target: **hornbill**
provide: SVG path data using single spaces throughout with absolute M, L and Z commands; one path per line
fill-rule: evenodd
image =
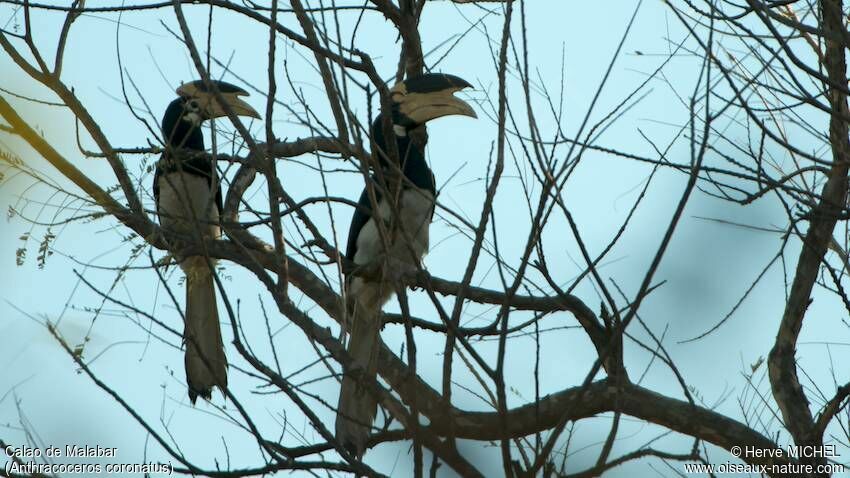
M 171 232 L 196 240 L 220 237 L 219 216 L 222 210 L 221 189 L 213 162 L 206 153 L 201 125 L 203 121 L 228 115 L 225 109 L 201 79 L 181 85 L 176 91 L 179 97 L 170 103 L 165 112 L 161 124 L 165 145 L 164 152 L 157 163 L 153 184 L 153 193 L 161 226 Z M 210 400 L 213 386 L 224 390 L 227 385 L 227 365 L 219 322 L 213 274 L 214 260 L 204 256 L 177 257 L 186 276 L 186 299 L 184 328 L 185 366 L 189 397 L 194 405 L 198 395 Z M 259 114 L 248 104 L 239 98 L 249 93 L 234 85 L 220 81 L 212 81 L 234 114 L 259 118 Z
M 369 188 L 364 189 L 353 215 L 348 237 L 346 257 L 355 264 L 355 271 L 346 277 L 349 337 L 348 350 L 354 361 L 353 367 L 343 376 L 336 420 L 336 437 L 347 450 L 360 458 L 365 450 L 367 437 L 376 413 L 377 402 L 372 394 L 348 372 L 354 369 L 361 369 L 366 381 L 373 379 L 376 373 L 382 307 L 395 292 L 395 284 L 406 270 L 415 269 L 428 248 L 430 224 L 434 213 L 436 189 L 434 176 L 425 159 L 422 146 L 411 140 L 410 132 L 430 120 L 447 115 L 477 116 L 471 106 L 452 94 L 471 85 L 459 77 L 446 74 L 423 74 L 398 83 L 390 90 L 392 105 L 392 127 L 400 164 L 394 164 L 388 158 L 387 140 L 384 133 L 383 113 L 376 118 L 371 127 L 373 152 L 381 172 L 370 177 L 377 203 L 373 209 L 369 196 Z M 367 265 L 375 266 L 378 274 L 358 276 L 357 270 L 365 270 Z M 388 178 L 396 177 L 396 190 Z M 397 201 L 389 201 L 387 197 L 397 197 Z M 385 226 L 380 228 L 376 221 L 381 221 Z

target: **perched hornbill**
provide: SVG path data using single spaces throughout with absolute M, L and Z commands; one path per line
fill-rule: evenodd
M 430 223 L 434 212 L 436 188 L 433 174 L 426 162 L 422 146 L 412 141 L 409 132 L 430 120 L 447 115 L 477 116 L 471 106 L 452 94 L 471 85 L 461 78 L 446 74 L 424 74 L 398 83 L 391 89 L 393 134 L 401 164 L 390 164 L 382 116 L 376 118 L 371 128 L 373 155 L 377 158 L 384 184 L 380 184 L 376 175 L 372 177 L 377 204 L 374 210 L 366 188 L 361 195 L 350 226 L 346 256 L 358 266 L 377 265 L 380 273 L 363 278 L 351 273 L 346 280 L 349 314 L 349 337 L 348 351 L 355 361 L 355 367 L 359 368 L 370 378 L 375 377 L 381 325 L 381 308 L 395 292 L 395 283 L 406 269 L 415 269 L 428 248 Z M 367 437 L 376 412 L 377 403 L 372 394 L 347 373 L 343 376 L 336 421 L 336 437 L 352 453 L 360 457 L 365 450 Z M 400 193 L 394 205 L 385 198 L 394 194 L 391 178 L 398 178 L 398 171 L 402 172 Z M 381 236 L 376 219 L 384 222 L 388 237 L 386 245 Z
M 162 131 L 165 142 L 165 150 L 157 164 L 153 185 L 153 192 L 160 222 L 163 228 L 194 240 L 220 236 L 219 216 L 222 209 L 221 189 L 213 162 L 205 152 L 201 122 L 226 115 L 225 110 L 201 79 L 180 86 L 177 90 L 178 98 L 169 103 L 162 120 Z M 203 256 L 178 257 L 186 278 L 186 295 L 184 339 L 186 348 L 185 365 L 189 398 L 194 404 L 198 395 L 209 400 L 213 386 L 225 390 L 227 383 L 227 367 L 218 316 L 212 267 L 215 261 Z M 234 114 L 259 118 L 259 113 L 238 97 L 249 94 L 240 88 L 222 81 L 212 81 Z

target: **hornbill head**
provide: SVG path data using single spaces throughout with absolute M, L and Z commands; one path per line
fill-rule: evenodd
M 429 73 L 410 78 L 398 83 L 391 88 L 390 92 L 393 105 L 393 123 L 409 130 L 424 124 L 433 119 L 450 115 L 462 115 L 477 118 L 475 111 L 468 103 L 454 96 L 455 92 L 473 85 L 454 75 L 439 73 Z
M 217 100 L 214 92 L 208 89 L 202 80 L 196 80 L 191 82 L 182 84 L 176 91 L 178 98 L 172 101 L 167 108 L 162 121 L 162 131 L 166 139 L 166 143 L 175 147 L 203 147 L 203 138 L 199 126 L 203 121 L 228 115 L 225 109 Z M 260 114 L 239 96 L 248 96 L 248 92 L 232 84 L 216 80 L 211 80 L 215 85 L 220 93 L 222 98 L 236 115 L 260 118 Z
M 433 119 L 450 115 L 462 115 L 477 118 L 475 111 L 468 103 L 454 96 L 454 93 L 473 85 L 456 76 L 442 73 L 430 73 L 410 78 L 394 85 L 390 90 L 392 105 L 392 122 L 396 140 L 405 142 L 409 140 L 407 133 Z M 380 150 L 384 150 L 386 144 L 383 126 L 383 113 L 375 118 L 371 128 L 372 139 Z M 382 166 L 385 161 L 384 155 L 379 155 Z

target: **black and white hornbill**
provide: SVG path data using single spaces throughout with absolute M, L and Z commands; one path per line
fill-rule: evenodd
M 169 103 L 162 120 L 162 130 L 166 148 L 157 164 L 153 185 L 153 192 L 160 223 L 163 228 L 193 240 L 220 236 L 219 216 L 222 209 L 221 189 L 213 162 L 206 153 L 201 125 L 203 121 L 228 115 L 202 80 L 197 80 L 180 86 L 177 90 L 178 98 Z M 189 398 L 194 404 L 198 395 L 210 400 L 213 387 L 217 386 L 223 391 L 227 385 L 227 365 L 222 339 L 217 308 L 212 266 L 215 261 L 203 256 L 177 257 L 186 276 L 186 299 L 184 328 L 185 364 Z M 219 92 L 234 114 L 259 118 L 259 114 L 248 104 L 238 97 L 249 94 L 240 88 L 222 81 L 214 81 Z
M 391 89 L 393 137 L 397 147 L 400 164 L 390 164 L 382 115 L 376 118 L 371 128 L 373 155 L 377 157 L 384 185 L 378 183 L 377 175 L 372 176 L 377 205 L 373 208 L 366 188 L 362 193 L 352 219 L 347 244 L 346 257 L 358 266 L 376 265 L 380 273 L 364 278 L 351 273 L 346 280 L 349 313 L 349 336 L 348 351 L 354 360 L 354 366 L 362 371 L 368 379 L 375 378 L 381 326 L 381 308 L 395 292 L 395 282 L 404 273 L 400 269 L 415 269 L 428 248 L 430 225 L 434 211 L 436 190 L 434 176 L 425 159 L 423 148 L 412 141 L 409 132 L 430 120 L 447 115 L 477 116 L 471 106 L 453 94 L 471 85 L 459 77 L 446 74 L 424 74 L 398 83 Z M 361 457 L 365 450 L 367 437 L 376 413 L 377 403 L 373 395 L 347 372 L 342 379 L 336 422 L 336 438 L 353 454 Z M 390 177 L 399 178 L 398 172 L 402 172 L 400 192 L 394 205 L 386 199 L 395 193 Z M 382 238 L 377 221 L 383 222 L 386 242 Z

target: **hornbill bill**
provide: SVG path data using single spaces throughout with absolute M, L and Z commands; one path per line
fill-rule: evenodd
M 160 223 L 163 228 L 194 240 L 220 237 L 219 216 L 222 210 L 221 189 L 213 162 L 206 153 L 201 125 L 203 121 L 227 115 L 225 108 L 216 100 L 214 92 L 208 89 L 203 81 L 197 80 L 180 86 L 177 90 L 178 98 L 171 102 L 164 113 L 161 126 L 166 148 L 157 164 L 153 184 L 153 192 Z M 224 390 L 227 385 L 227 365 L 219 322 L 213 275 L 214 260 L 204 256 L 177 257 L 186 276 L 186 298 L 184 332 L 185 351 L 185 366 L 189 397 L 194 405 L 198 395 L 210 400 L 213 386 Z M 212 81 L 234 114 L 259 118 L 259 114 L 239 97 L 249 93 L 234 85 L 220 81 Z
M 363 371 L 366 380 L 374 379 L 376 372 L 382 307 L 395 292 L 395 284 L 406 270 L 416 268 L 428 248 L 430 225 L 434 211 L 436 190 L 434 176 L 425 159 L 422 147 L 411 140 L 409 132 L 430 120 L 447 115 L 477 116 L 471 106 L 452 94 L 471 85 L 459 77 L 446 74 L 424 74 L 398 83 L 391 89 L 393 138 L 396 143 L 400 165 L 389 162 L 382 114 L 377 117 L 371 127 L 373 151 L 381 172 L 371 177 L 377 204 L 373 209 L 367 187 L 362 193 L 352 219 L 347 244 L 346 257 L 362 270 L 371 264 L 377 267 L 378 273 L 367 277 L 350 274 L 346 277 L 349 317 L 349 336 L 348 350 L 354 361 L 353 366 Z M 375 416 L 377 404 L 375 397 L 352 376 L 349 369 L 343 377 L 336 419 L 336 438 L 352 453 L 360 458 L 365 450 L 367 437 Z M 398 191 L 387 178 L 399 178 L 398 172 L 403 172 L 397 201 L 389 201 Z M 376 221 L 383 221 L 386 243 Z M 384 179 L 383 189 L 379 183 L 379 176 Z

